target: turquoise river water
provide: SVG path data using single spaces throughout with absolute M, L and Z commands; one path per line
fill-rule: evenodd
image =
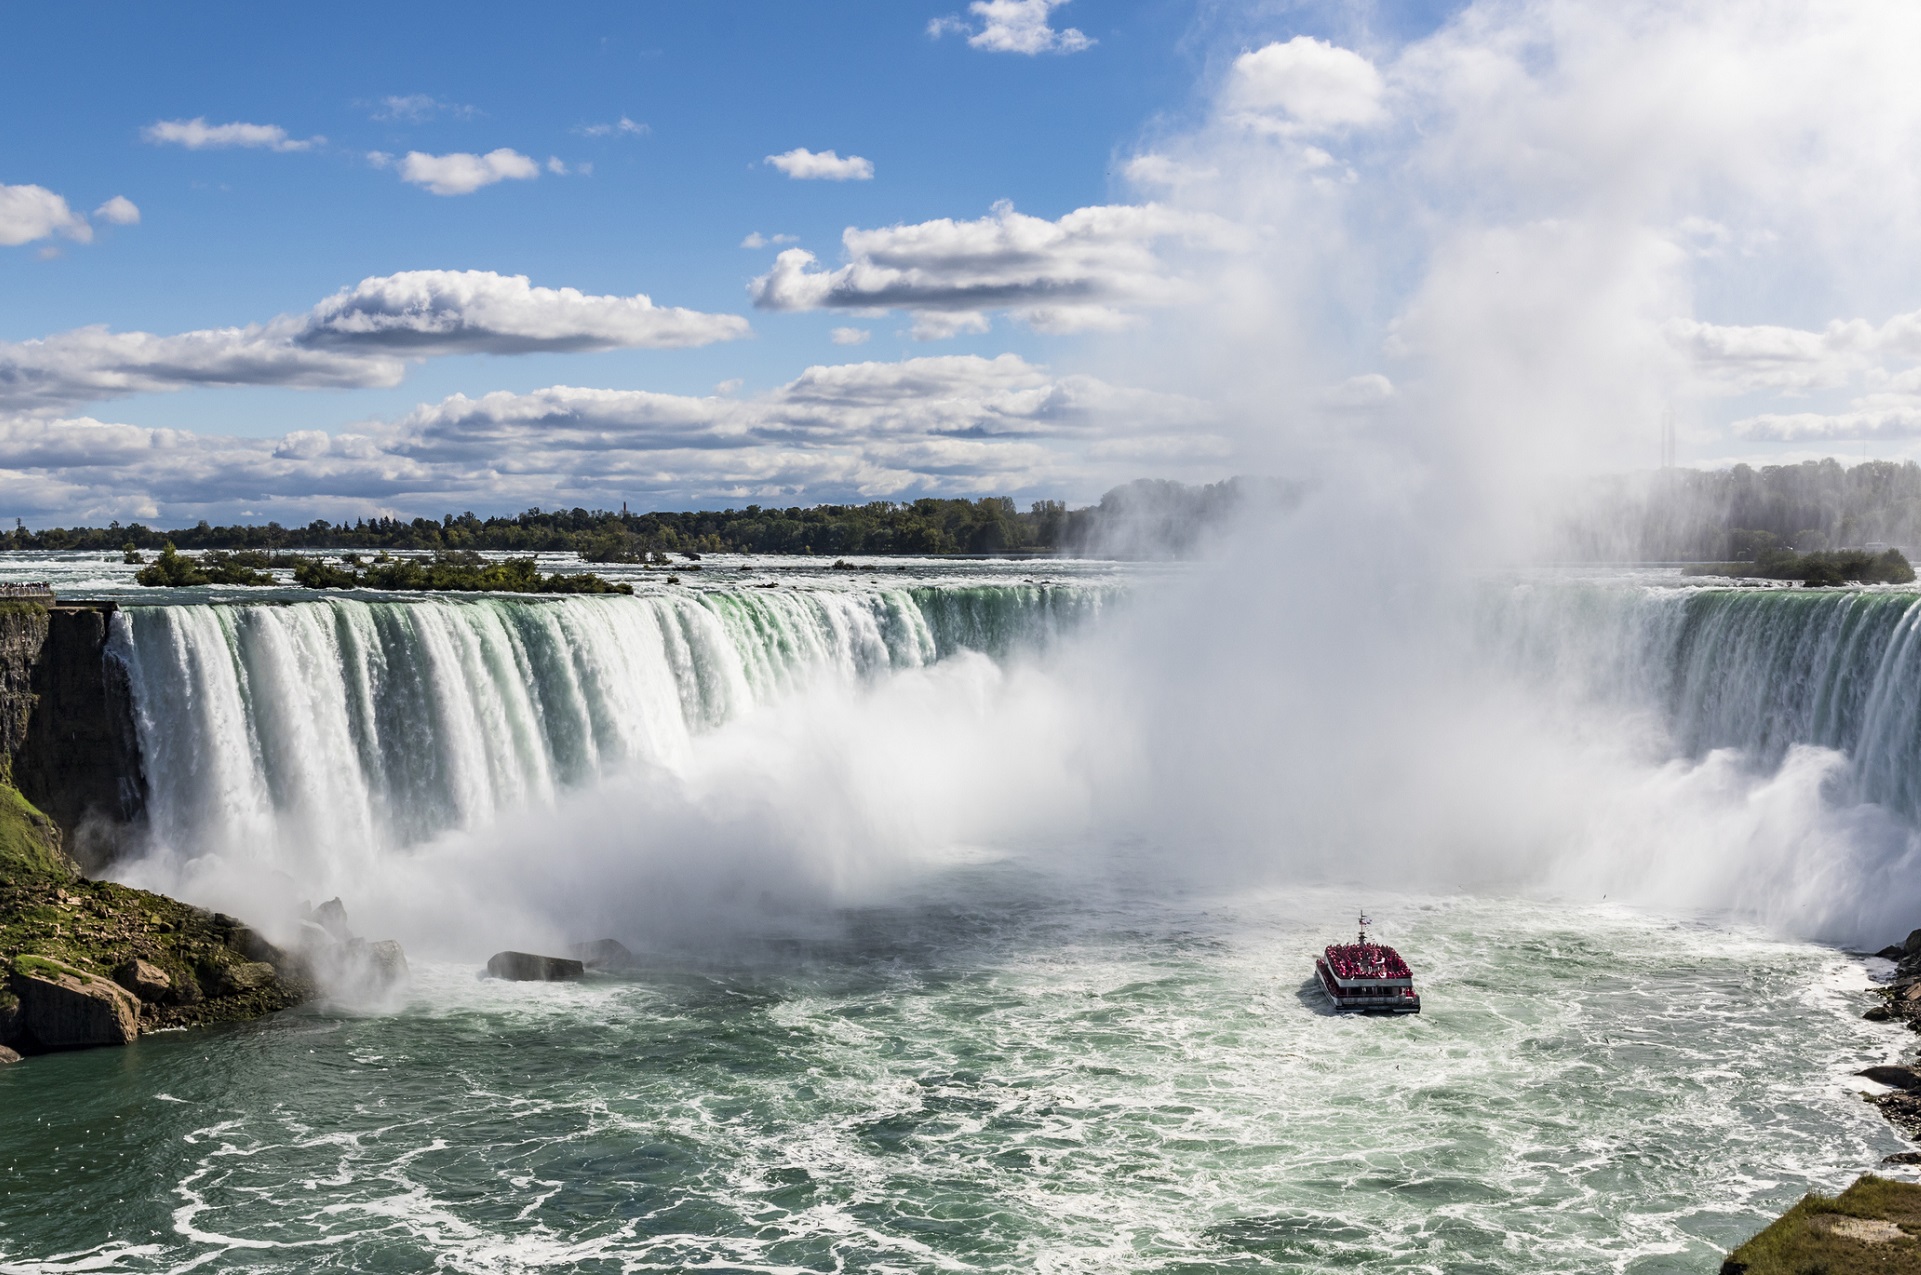
M 789 908 L 807 922 L 754 928 L 751 907 L 709 945 L 684 941 L 734 879 L 785 854 L 790 824 L 833 817 L 848 841 L 936 835 L 925 794 L 892 821 L 887 784 L 826 764 L 767 790 L 764 822 L 707 822 L 718 790 L 737 814 L 760 757 L 819 757 L 876 737 L 866 768 L 975 730 L 982 704 L 1045 702 L 1066 679 L 994 669 L 1055 658 L 1169 578 L 1088 565 L 922 563 L 888 575 L 717 560 L 683 585 L 635 573 L 637 598 L 548 600 L 143 594 L 115 562 L 71 554 L 8 565 L 5 575 L 122 601 L 114 648 L 129 667 L 149 779 L 150 857 L 115 870 L 168 888 L 340 893 L 410 944 L 412 983 L 380 1005 L 320 1002 L 265 1020 L 0 1067 L 0 1271 L 741 1272 L 1701 1272 L 1807 1190 L 1839 1187 L 1905 1144 L 1860 1096 L 1856 1068 L 1903 1055 L 1907 1033 L 1862 1021 L 1869 964 L 1726 913 L 1660 913 L 1499 883 L 1466 892 L 1184 878 L 1153 870 L 1190 850 L 1151 828 L 1088 857 L 1025 853 L 1074 825 L 1067 778 L 1020 788 L 1022 766 L 972 773 L 970 756 L 1048 729 L 1045 715 L 928 756 L 956 772 L 963 841 L 872 884 L 836 892 L 855 867 L 826 857 Z M 1807 746 L 1837 758 L 1822 793 L 1903 836 L 1920 691 L 1917 593 L 1776 597 L 1633 580 L 1514 585 L 1483 610 L 1481 647 L 1514 673 L 1666 723 L 1650 766 L 1684 767 L 1733 749 L 1760 776 Z M 616 924 L 627 891 L 683 925 L 675 942 L 652 946 L 642 924 L 614 930 L 644 955 L 640 969 L 572 984 L 507 984 L 478 977 L 495 933 L 399 928 L 434 913 L 434 873 L 461 874 L 462 901 L 509 893 L 557 935 L 571 914 Z M 1308 983 L 1314 951 L 1348 937 L 1361 901 L 1415 968 L 1425 1012 L 1393 1021 L 1332 1016 Z M 712 892 L 660 903 L 703 869 L 625 875 L 624 837 L 667 857 L 713 824 Z M 1022 801 L 1043 812 L 1001 845 L 964 815 Z M 609 821 L 572 805 L 638 773 L 634 802 Z M 1783 713 L 1756 710 L 1753 669 L 1777 669 Z M 647 796 L 689 794 L 664 832 Z M 381 882 L 406 882 L 409 907 L 382 909 Z
M 1860 963 L 1821 948 L 1615 911 L 1465 899 L 1393 900 L 1388 936 L 1417 962 L 1426 1011 L 1399 1021 L 1333 1017 L 1304 988 L 1311 952 L 1345 927 L 1345 898 L 1300 891 L 1216 903 L 1058 893 L 1008 866 L 966 868 L 940 899 L 847 915 L 845 935 L 723 968 L 663 967 L 564 987 L 480 981 L 471 965 L 422 968 L 404 1007 L 374 1016 L 305 1009 L 254 1025 L 145 1038 L 132 1047 L 34 1062 L 0 1072 L 0 1271 L 736 1271 L 1701 1271 L 1808 1188 L 1841 1182 L 1902 1144 L 1843 1079 L 1865 1057 L 1892 1056 L 1890 1032 L 1859 1021 Z

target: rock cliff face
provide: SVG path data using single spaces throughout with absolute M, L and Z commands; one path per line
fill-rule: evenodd
M 86 871 L 97 871 L 119 855 L 142 824 L 147 790 L 134 726 L 132 698 L 123 666 L 107 652 L 114 606 L 110 603 L 47 607 L 28 602 L 0 603 L 0 747 L 7 779 L 62 831 L 65 851 Z
M 10 783 L 12 759 L 23 747 L 37 700 L 32 686 L 33 674 L 46 640 L 50 619 L 47 608 L 35 602 L 0 601 L 0 755 L 0 770 L 5 770 Z

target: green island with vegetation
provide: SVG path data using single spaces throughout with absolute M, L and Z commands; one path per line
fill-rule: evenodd
M 1867 550 L 1831 550 L 1798 554 L 1788 547 L 1768 546 L 1759 548 L 1751 560 L 1693 564 L 1683 568 L 1684 576 L 1718 576 L 1799 581 L 1808 587 L 1830 587 L 1850 583 L 1906 584 L 1914 582 L 1917 575 L 1904 555 L 1892 548 L 1876 554 Z
M 1921 1187 L 1866 1174 L 1835 1198 L 1811 1193 L 1772 1224 L 1729 1254 L 1720 1271 L 1725 1275 L 1906 1275 L 1921 1270 Z
M 136 573 L 137 584 L 152 587 L 186 587 L 210 585 L 271 586 L 279 583 L 267 568 L 291 568 L 296 586 L 317 589 L 369 589 L 413 591 L 511 592 L 537 594 L 633 594 L 632 585 L 610 582 L 592 573 L 541 575 L 532 557 L 489 561 L 474 551 L 439 551 L 430 558 L 394 558 L 383 552 L 366 565 L 354 554 L 341 564 L 310 556 L 249 550 L 208 552 L 197 558 L 180 553 L 169 541 L 157 558 Z M 128 561 L 139 561 L 137 546 L 125 546 Z

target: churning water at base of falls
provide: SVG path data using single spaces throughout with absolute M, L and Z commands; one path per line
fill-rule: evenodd
M 133 1046 L 0 1068 L 0 1271 L 837 1271 L 1139 1271 L 1700 1272 L 1808 1189 L 1834 1190 L 1902 1143 L 1846 1085 L 1849 1071 L 1897 1052 L 1903 1032 L 1859 1020 L 1861 965 L 1832 951 L 1705 924 L 1585 907 L 1447 898 L 1378 900 L 1384 932 L 1417 966 L 1426 1012 L 1403 1020 L 1328 1015 L 1306 983 L 1312 951 L 1350 928 L 1346 894 L 1297 891 L 1199 902 L 1048 883 L 1007 862 L 960 869 L 936 898 L 843 914 L 841 935 L 719 968 L 666 963 L 568 986 L 478 981 L 471 965 L 421 968 L 406 1004 L 374 1017 L 308 1007 L 256 1024 L 144 1038 Z

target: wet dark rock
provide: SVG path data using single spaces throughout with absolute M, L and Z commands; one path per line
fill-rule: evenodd
M 492 977 L 512 981 L 564 981 L 584 977 L 585 965 L 579 960 L 504 950 L 490 957 L 487 964 L 487 974 Z
M 356 937 L 349 928 L 344 903 L 337 897 L 321 904 L 313 910 L 311 917 L 313 923 L 340 942 L 346 942 Z
M 1912 1140 L 1921 1140 L 1921 1096 L 1904 1090 L 1895 1090 L 1884 1094 L 1866 1096 L 1866 1100 L 1877 1107 L 1895 1128 Z
M 278 972 L 273 964 L 261 960 L 236 963 L 220 968 L 218 985 L 221 995 L 234 995 L 271 988 L 278 981 Z
M 1877 1005 L 1871 1007 L 1863 1013 L 1862 1017 L 1867 1021 L 1878 1022 L 1890 1021 L 1894 1016 L 1886 1005 Z
M 1861 1070 L 1855 1074 L 1892 1088 L 1904 1090 L 1921 1090 L 1921 1070 L 1906 1065 L 1877 1065 Z
M 306 912 L 298 947 L 299 954 L 316 976 L 336 995 L 351 1000 L 377 999 L 385 996 L 411 977 L 402 946 L 393 940 L 366 941 L 351 930 L 343 901 L 336 897 Z
M 1906 954 L 1906 949 L 1900 945 L 1890 945 L 1873 954 L 1882 959 L 1898 961 Z
M 0 744 L 7 754 L 12 783 L 61 830 L 65 850 L 84 870 L 95 871 L 114 860 L 136 841 L 144 824 L 147 787 L 135 726 L 126 666 L 106 654 L 115 607 L 109 602 L 31 608 L 15 605 L 2 620 L 0 714 L 7 722 Z M 26 612 L 40 609 L 37 620 Z
M 372 974 L 385 985 L 394 985 L 406 980 L 411 975 L 401 945 L 395 940 L 379 940 L 365 946 L 367 967 Z
M 110 980 L 43 958 L 21 956 L 13 964 L 12 989 L 20 1004 L 21 1018 L 27 1033 L 39 1048 L 50 1051 L 127 1044 L 139 1033 L 140 1009 L 137 998 Z
M 170 998 L 174 988 L 172 977 L 158 967 L 142 959 L 136 958 L 120 966 L 115 972 L 115 982 L 144 1001 L 155 1002 Z
M 569 952 L 589 970 L 604 971 L 628 970 L 637 968 L 638 962 L 633 953 L 617 940 L 606 938 L 587 943 L 577 944 L 570 947 Z
M 1921 1152 L 1902 1152 L 1888 1155 L 1883 1157 L 1882 1164 L 1904 1164 L 1908 1165 L 1921 1164 Z
M 235 924 L 229 936 L 228 947 L 246 957 L 251 962 L 262 962 L 280 965 L 288 963 L 287 954 L 266 939 L 257 931 L 243 924 Z

